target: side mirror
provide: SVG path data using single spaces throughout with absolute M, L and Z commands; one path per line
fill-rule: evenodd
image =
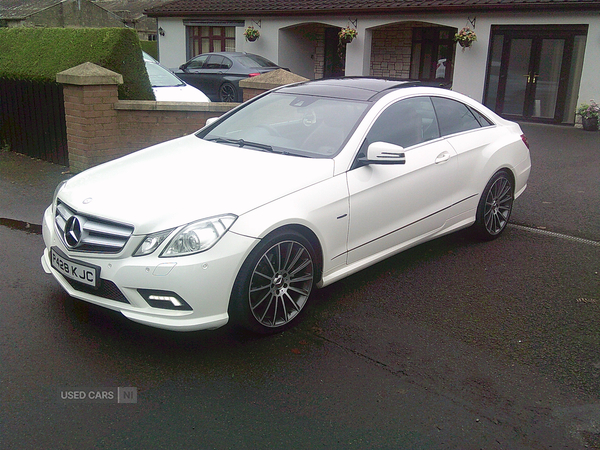
M 360 158 L 360 162 L 363 164 L 406 164 L 404 148 L 400 146 L 384 142 L 374 142 L 368 146 L 366 158 Z
M 206 122 L 205 126 L 209 126 L 216 122 L 219 118 L 220 117 L 211 117 L 206 120 Z
M 183 65 L 179 66 L 179 69 L 183 71 L 185 70 L 187 66 L 186 64 L 181 64 Z

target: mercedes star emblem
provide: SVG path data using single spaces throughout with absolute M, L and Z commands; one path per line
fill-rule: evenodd
M 76 248 L 81 242 L 83 235 L 83 224 L 80 218 L 74 215 L 70 217 L 67 221 L 65 225 L 64 233 L 64 237 L 65 241 L 70 248 Z

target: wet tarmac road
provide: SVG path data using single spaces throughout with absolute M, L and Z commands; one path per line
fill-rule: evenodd
M 531 141 L 534 166 L 529 191 L 516 203 L 512 225 L 500 239 L 484 244 L 472 240 L 464 231 L 412 249 L 320 291 L 300 326 L 278 336 L 261 338 L 230 330 L 179 334 L 148 328 L 128 321 L 119 315 L 69 298 L 41 269 L 39 259 L 43 246 L 40 236 L 27 230 L 0 226 L 0 260 L 5 262 L 0 284 L 1 362 L 1 448 L 268 448 L 495 449 L 600 448 L 600 276 L 598 179 L 600 144 L 596 137 L 585 135 L 583 143 L 567 147 L 578 156 L 559 165 L 553 147 L 565 133 L 583 131 L 535 125 L 524 127 Z M 82 388 L 96 391 L 117 387 L 137 387 L 137 404 L 78 403 L 61 400 L 61 392 Z M 596 154 L 584 153 L 590 144 L 596 146 Z M 565 189 L 575 199 L 564 204 Z

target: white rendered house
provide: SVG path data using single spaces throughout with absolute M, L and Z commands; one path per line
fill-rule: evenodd
M 534 2 L 522 0 L 358 0 L 354 1 L 318 0 L 177 0 L 147 11 L 148 16 L 157 18 L 160 62 L 169 67 L 177 67 L 193 56 L 212 51 L 245 51 L 262 55 L 297 74 L 312 79 L 337 76 L 372 76 L 417 79 L 446 86 L 482 102 L 509 119 L 571 124 L 575 122 L 575 110 L 578 104 L 600 98 L 600 0 L 542 0 Z M 466 27 L 475 32 L 477 39 L 469 48 L 463 48 L 454 41 L 454 34 Z M 355 29 L 359 35 L 350 43 L 341 45 L 337 33 L 346 26 Z M 251 26 L 260 31 L 260 38 L 252 43 L 244 39 L 244 30 Z

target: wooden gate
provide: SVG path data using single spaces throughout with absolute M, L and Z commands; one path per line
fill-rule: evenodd
M 40 82 L 0 78 L 0 147 L 39 159 L 62 165 L 68 165 L 68 152 L 66 126 L 62 85 L 56 83 Z

